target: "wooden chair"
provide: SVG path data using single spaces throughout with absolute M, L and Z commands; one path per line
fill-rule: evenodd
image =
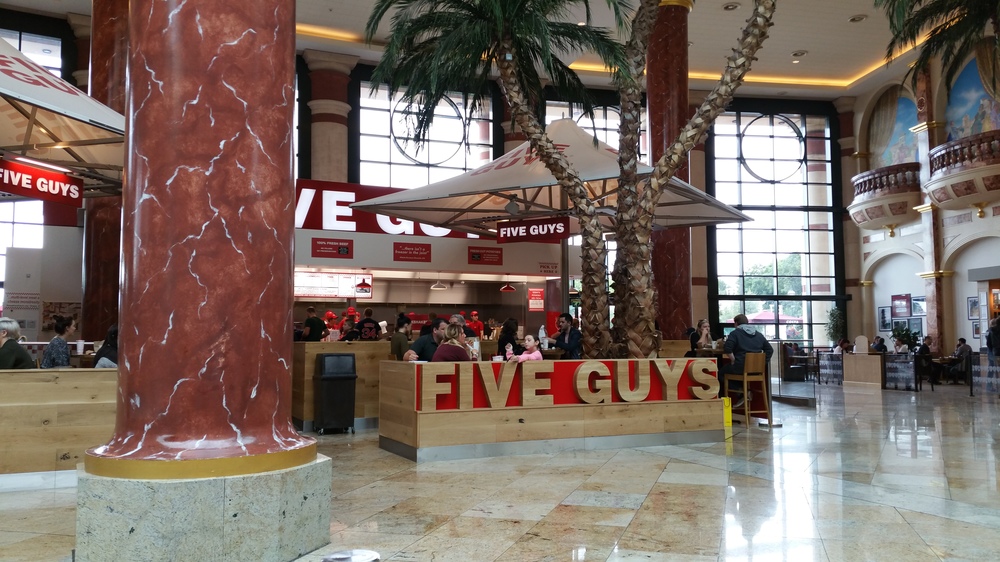
M 745 397 L 743 407 L 746 427 L 749 427 L 751 414 L 765 413 L 767 417 L 769 428 L 772 422 L 772 417 L 770 409 L 770 398 L 767 393 L 766 355 L 762 352 L 756 353 L 746 353 L 744 361 L 744 371 L 742 375 L 729 375 L 740 385 L 740 389 L 729 389 L 729 395 L 741 395 Z M 749 384 L 753 382 L 759 382 L 765 393 L 762 410 L 752 410 L 751 402 L 748 398 Z

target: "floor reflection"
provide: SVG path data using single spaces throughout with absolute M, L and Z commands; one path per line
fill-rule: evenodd
M 934 392 L 870 392 L 834 385 L 816 386 L 816 408 L 801 408 L 775 403 L 775 414 L 784 425 L 772 430 L 736 427 L 727 442 L 630 449 L 567 452 L 488 459 L 415 464 L 378 449 L 376 432 L 319 436 L 321 452 L 334 459 L 331 545 L 301 559 L 318 562 L 328 553 L 353 548 L 376 550 L 384 560 L 610 560 L 713 560 L 993 560 L 1000 551 L 1000 474 L 1000 411 L 996 395 L 985 392 L 991 379 L 983 376 L 973 398 L 965 385 L 938 386 Z M 0 560 L 69 561 L 75 533 L 74 488 L 52 488 L 41 491 L 0 492 Z

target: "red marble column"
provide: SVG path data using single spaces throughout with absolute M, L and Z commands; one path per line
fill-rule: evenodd
M 689 118 L 688 91 L 688 15 L 693 5 L 692 0 L 661 0 L 648 48 L 647 77 L 647 93 L 651 159 L 654 163 L 662 156 Z M 675 228 L 653 232 L 652 268 L 658 303 L 658 321 L 664 339 L 682 339 L 684 330 L 692 324 L 691 273 L 691 251 L 690 228 Z M 680 179 L 687 181 L 688 171 L 686 164 L 675 175 Z
M 83 288 L 83 306 L 81 328 L 81 337 L 88 340 L 104 339 L 108 328 L 118 322 L 121 251 L 121 197 L 101 197 L 86 199 L 84 209 Z M 128 0 L 94 0 L 92 4 L 89 90 L 91 96 L 118 112 L 123 112 L 125 107 L 125 76 L 127 56 L 127 30 Z
M 124 256 L 121 315 L 119 394 L 115 431 L 109 443 L 88 452 L 87 472 L 111 476 L 144 474 L 148 477 L 173 478 L 182 472 L 168 459 L 206 468 L 204 475 L 244 474 L 300 465 L 316 459 L 315 440 L 298 435 L 290 421 L 292 344 L 291 287 L 293 225 L 292 134 L 294 51 L 294 0 L 189 0 L 183 3 L 137 0 L 130 2 L 126 167 L 122 251 Z

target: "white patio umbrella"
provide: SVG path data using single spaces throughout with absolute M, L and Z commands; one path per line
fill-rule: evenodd
M 85 180 L 85 196 L 109 193 L 120 193 L 121 176 L 124 160 L 124 141 L 125 118 L 34 62 L 5 41 L 0 40 L 0 63 L 6 71 L 0 74 L 0 155 L 7 160 L 25 156 L 35 161 L 66 168 Z
M 526 142 L 496 160 L 477 169 L 437 183 L 351 204 L 353 208 L 493 238 L 498 221 L 519 220 L 572 214 L 572 206 L 564 197 L 555 179 L 531 150 L 530 143 Z M 616 150 L 602 142 L 594 143 L 594 137 L 569 118 L 552 122 L 546 129 L 550 138 L 576 168 L 599 212 L 606 230 L 613 230 L 619 169 Z M 657 207 L 654 224 L 658 228 L 708 225 L 752 220 L 745 215 L 675 177 L 664 189 Z M 651 173 L 652 167 L 640 164 L 638 172 L 641 176 Z M 570 221 L 572 232 L 577 232 L 577 221 Z

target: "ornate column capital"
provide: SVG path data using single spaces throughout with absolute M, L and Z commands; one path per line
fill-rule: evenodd
M 335 100 L 323 99 L 317 99 L 306 102 L 313 115 L 328 114 L 338 115 L 343 117 L 347 117 L 351 110 L 351 106 L 347 103 Z
M 308 66 L 310 71 L 326 70 L 330 70 L 349 75 L 359 61 L 359 57 L 355 56 L 331 53 L 327 52 L 308 49 L 303 51 L 303 56 Z
M 91 16 L 72 13 L 67 13 L 67 21 L 70 25 L 76 38 L 81 39 L 90 39 L 92 32 Z

